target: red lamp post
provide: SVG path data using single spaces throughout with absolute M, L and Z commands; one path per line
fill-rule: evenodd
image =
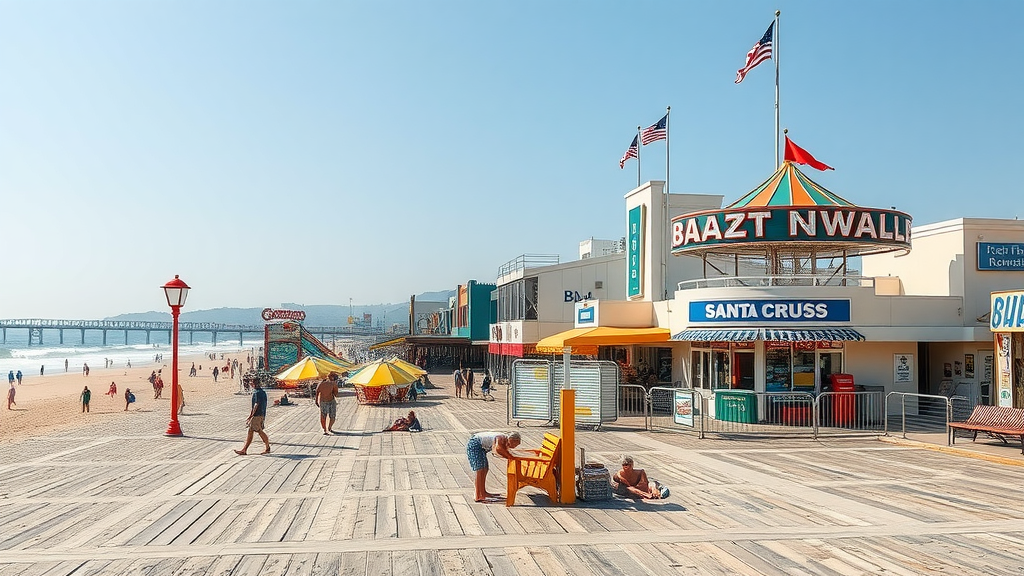
M 170 436 L 183 436 L 178 420 L 178 405 L 179 401 L 178 384 L 178 342 L 179 338 L 178 323 L 180 311 L 186 300 L 190 287 L 176 275 L 173 279 L 162 286 L 168 303 L 172 310 L 173 325 L 172 334 L 172 370 L 171 419 L 165 435 Z

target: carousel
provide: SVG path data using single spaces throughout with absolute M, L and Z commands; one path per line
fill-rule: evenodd
M 696 256 L 703 261 L 703 278 L 686 282 L 690 288 L 714 286 L 815 285 L 845 285 L 857 279 L 849 274 L 849 259 L 858 256 L 890 252 L 910 252 L 912 217 L 898 210 L 859 207 L 816 183 L 788 160 L 766 181 L 725 208 L 682 215 L 672 219 L 672 254 Z

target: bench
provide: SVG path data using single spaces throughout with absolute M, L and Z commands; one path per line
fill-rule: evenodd
M 546 432 L 541 449 L 535 450 L 517 450 L 530 453 L 530 456 L 517 456 L 508 460 L 507 475 L 507 489 L 506 506 L 514 505 L 517 492 L 521 487 L 532 486 L 547 491 L 552 503 L 558 503 L 558 489 L 557 476 L 561 444 L 561 436 Z
M 1022 444 L 1022 454 L 1024 454 L 1024 409 L 998 406 L 978 405 L 973 410 L 970 416 L 963 422 L 949 422 L 951 444 L 955 444 L 955 429 L 974 431 L 972 441 L 976 440 L 978 431 L 988 433 L 1007 443 L 1004 436 L 1013 436 L 1019 438 Z

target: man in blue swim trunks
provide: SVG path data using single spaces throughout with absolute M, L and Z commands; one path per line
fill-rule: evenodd
M 467 444 L 467 456 L 472 469 L 475 473 L 475 500 L 482 503 L 490 498 L 499 498 L 501 495 L 486 492 L 486 477 L 489 470 L 488 466 L 487 453 L 493 450 L 497 454 L 507 459 L 515 457 L 510 451 L 520 445 L 521 439 L 520 434 L 516 432 L 509 434 L 493 432 L 482 432 L 472 435 Z

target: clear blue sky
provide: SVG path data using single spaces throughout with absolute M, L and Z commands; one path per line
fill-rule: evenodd
M 774 170 L 773 65 L 765 62 L 735 86 L 735 72 L 779 8 L 782 123 L 794 141 L 837 170 L 808 173 L 825 187 L 864 207 L 899 207 L 919 225 L 959 217 L 1024 217 L 1024 92 L 1021 80 L 1024 2 L 875 1 L 871 2 L 373 1 L 4 1 L 0 3 L 0 218 L 3 256 L 0 272 L 0 317 L 94 317 L 165 308 L 159 286 L 177 274 L 193 286 L 188 309 L 299 304 L 404 302 L 411 293 L 452 288 L 468 279 L 493 282 L 497 266 L 522 253 L 556 253 L 571 261 L 585 237 L 616 239 L 624 234 L 624 194 L 636 184 L 636 165 L 617 166 L 637 127 L 657 121 L 671 104 L 671 191 L 722 194 L 729 203 L 761 182 Z M 664 142 L 644 147 L 643 180 L 665 179 Z

